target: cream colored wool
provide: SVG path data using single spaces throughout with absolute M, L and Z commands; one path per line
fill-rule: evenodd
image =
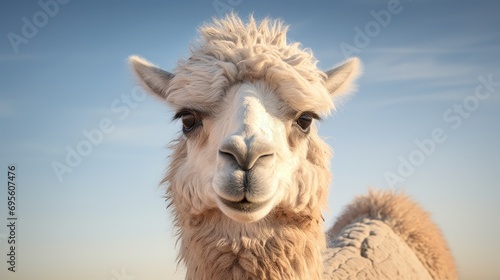
M 349 277 L 338 277 L 348 272 L 352 276 L 355 271 L 357 276 L 350 279 L 459 279 L 453 259 L 445 240 L 437 226 L 431 221 L 429 214 L 422 210 L 417 204 L 401 193 L 376 191 L 371 190 L 368 195 L 359 197 L 345 209 L 334 225 L 327 233 L 329 244 L 325 261 L 326 272 L 333 278 L 324 277 L 327 279 L 345 279 Z M 344 260 L 347 257 L 352 261 L 369 261 L 370 263 L 347 265 Z M 359 275 L 368 275 L 368 277 L 359 277 Z M 344 259 L 339 256 L 344 255 Z
M 379 233 L 370 237 L 372 243 L 381 236 L 392 252 L 415 253 L 406 264 L 415 275 L 431 275 L 436 279 L 446 279 L 446 273 L 452 271 L 453 262 L 439 232 L 417 206 L 392 207 L 383 200 L 391 200 L 393 196 L 371 194 L 369 202 L 356 201 L 329 233 L 332 247 L 327 249 L 323 225 L 322 211 L 325 207 L 331 176 L 329 171 L 330 149 L 318 136 L 313 122 L 309 131 L 299 128 L 299 120 L 304 116 L 326 116 L 334 107 L 334 100 L 354 90 L 354 81 L 361 72 L 359 59 L 353 58 L 326 72 L 320 71 L 310 50 L 304 49 L 297 43 L 288 44 L 286 37 L 287 27 L 280 22 L 266 19 L 258 22 L 251 16 L 247 24 L 232 14 L 200 28 L 200 39 L 191 48 L 190 58 L 180 61 L 172 74 L 160 69 L 144 59 L 133 55 L 130 60 L 135 72 L 144 87 L 182 115 L 186 112 L 194 116 L 199 124 L 192 132 L 187 132 L 172 143 L 173 155 L 164 182 L 167 186 L 167 197 L 172 209 L 179 236 L 179 259 L 187 265 L 187 279 L 329 279 L 346 267 L 354 271 L 364 271 L 372 275 L 383 275 L 388 270 L 398 274 L 398 265 L 386 264 L 380 270 L 371 263 L 359 262 L 360 267 L 339 263 L 362 255 L 348 246 L 340 247 L 342 236 L 353 237 L 356 227 Z M 379 205 L 389 205 L 386 215 L 371 215 L 370 209 Z M 431 236 L 438 236 L 433 240 L 412 235 L 430 229 Z M 260 205 L 254 210 L 242 210 L 243 205 Z M 412 212 L 407 215 L 393 215 L 401 210 Z M 400 225 L 414 224 L 417 229 Z M 336 253 L 344 258 L 335 258 Z

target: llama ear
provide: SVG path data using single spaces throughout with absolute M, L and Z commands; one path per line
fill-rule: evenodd
M 164 100 L 166 97 L 166 90 L 167 90 L 169 81 L 174 77 L 174 74 L 170 73 L 159 68 L 154 65 L 148 61 L 138 56 L 130 56 L 129 61 L 136 75 L 140 81 L 147 91 L 154 94 Z
M 359 75 L 361 74 L 362 70 L 361 62 L 358 58 L 354 57 L 349 59 L 341 64 L 327 71 L 326 72 L 327 77 L 325 81 L 325 86 L 330 93 L 331 97 L 338 97 L 351 91 L 355 90 L 355 86 L 354 82 Z

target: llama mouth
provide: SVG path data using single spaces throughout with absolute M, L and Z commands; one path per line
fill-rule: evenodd
M 269 203 L 269 200 L 267 201 L 257 203 L 251 202 L 249 201 L 245 198 L 239 201 L 231 201 L 223 198 L 219 196 L 219 200 L 226 206 L 232 209 L 237 210 L 243 212 L 254 212 L 259 210 Z

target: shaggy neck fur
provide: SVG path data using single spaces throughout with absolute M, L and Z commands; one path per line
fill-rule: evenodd
M 321 255 L 325 242 L 324 235 L 321 230 L 321 222 L 302 213 L 288 215 L 278 210 L 271 214 L 267 220 L 260 221 L 258 225 L 236 223 L 226 217 L 219 211 L 214 209 L 198 216 L 186 216 L 186 220 L 180 219 L 185 225 L 182 231 L 181 243 L 182 247 L 181 254 L 188 268 L 186 279 L 320 279 L 322 272 L 322 264 Z
M 208 209 L 197 209 L 191 195 L 183 192 L 182 181 L 177 180 L 177 169 L 183 165 L 186 155 L 185 142 L 181 139 L 173 148 L 172 161 L 164 182 L 169 185 L 167 193 L 174 216 L 180 241 L 179 259 L 187 265 L 187 279 L 320 279 L 323 272 L 322 254 L 326 247 L 325 235 L 323 231 L 323 218 L 321 212 L 326 203 L 327 190 L 330 180 L 328 163 L 330 156 L 330 151 L 327 145 L 316 136 L 309 138 L 308 160 L 294 174 L 298 192 L 292 206 L 287 202 L 280 203 L 268 216 L 254 223 L 241 223 L 231 220 L 215 207 Z

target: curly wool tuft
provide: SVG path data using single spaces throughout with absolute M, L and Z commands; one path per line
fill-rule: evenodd
M 170 83 L 171 85 L 166 94 L 168 103 L 181 105 L 184 100 L 186 91 L 189 91 L 190 99 L 194 98 L 200 102 L 199 106 L 212 107 L 220 101 L 221 96 L 220 92 L 239 82 L 248 81 L 264 80 L 271 90 L 275 92 L 294 109 L 314 111 L 326 116 L 334 106 L 330 94 L 323 84 L 327 75 L 316 67 L 317 61 L 309 49 L 303 49 L 299 43 L 287 44 L 286 35 L 288 27 L 278 20 L 263 19 L 258 25 L 252 16 L 246 25 L 236 14 L 232 14 L 223 19 L 214 19 L 214 23 L 206 25 L 200 28 L 201 39 L 191 47 L 191 57 L 186 60 L 180 60 L 177 67 L 174 71 L 175 76 Z

